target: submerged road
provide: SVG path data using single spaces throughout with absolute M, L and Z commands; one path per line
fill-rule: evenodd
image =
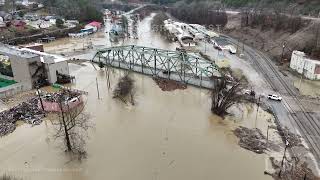
M 298 90 L 294 87 L 293 83 L 290 83 L 278 69 L 269 57 L 262 53 L 248 46 L 244 45 L 245 46 L 245 50 L 244 54 L 252 64 L 257 71 L 262 74 L 265 79 L 272 89 L 283 97 L 283 101 L 281 102 L 266 101 L 273 109 L 279 121 L 283 127 L 288 127 L 292 132 L 300 134 L 302 136 L 316 159 L 318 166 L 320 165 L 320 120 L 317 113 L 320 112 L 312 112 L 308 110 L 303 103 L 303 99 L 301 99 Z M 238 42 L 230 37 L 226 37 L 231 43 L 235 44 Z

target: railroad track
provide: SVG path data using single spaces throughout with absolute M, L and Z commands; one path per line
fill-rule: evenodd
M 266 62 L 267 66 L 273 73 L 276 77 L 278 81 L 284 89 L 294 101 L 298 106 L 303 116 L 307 121 L 302 122 L 295 111 L 293 111 L 292 105 L 284 100 L 286 109 L 289 111 L 290 115 L 295 122 L 299 129 L 301 134 L 304 138 L 308 144 L 311 151 L 314 155 L 318 161 L 318 165 L 320 162 L 320 126 L 313 118 L 309 113 L 307 113 L 299 98 L 297 98 L 297 93 L 293 91 L 281 76 L 272 63 L 270 59 L 263 54 L 257 53 L 253 50 L 247 49 L 247 54 L 249 55 L 253 62 L 265 76 L 264 76 L 274 91 L 278 91 L 279 89 L 271 79 L 261 63 L 256 60 L 258 58 L 262 59 Z

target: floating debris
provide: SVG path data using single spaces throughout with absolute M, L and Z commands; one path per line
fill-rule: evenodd
M 39 98 L 34 96 L 23 102 L 11 108 L 0 113 L 0 137 L 4 136 L 14 131 L 16 127 L 15 123 L 20 120 L 28 124 L 31 124 L 32 126 L 41 124 L 43 120 L 42 120 L 45 116 L 45 112 L 40 108 L 39 107 Z M 74 98 L 78 97 L 82 94 L 80 92 L 69 90 L 64 90 L 54 93 L 47 93 L 43 94 L 41 98 L 46 101 L 53 102 L 57 102 L 62 99 L 64 101 L 68 101 Z
M 61 91 L 53 93 L 45 93 L 42 97 L 43 100 L 50 102 L 55 102 L 59 103 L 60 101 L 65 102 L 71 100 L 71 99 L 79 97 L 81 94 L 82 93 L 72 90 L 62 89 Z
M 134 101 L 133 97 L 134 93 L 134 81 L 128 74 L 121 78 L 120 79 L 115 90 L 113 92 L 113 98 L 117 98 L 126 103 L 128 98 L 129 98 L 132 104 L 133 105 L 134 105 Z
M 281 137 L 285 137 L 285 139 L 288 143 L 289 148 L 290 147 L 299 146 L 303 146 L 302 143 L 301 136 L 298 135 L 291 132 L 290 131 L 288 128 L 282 128 L 280 132 L 279 130 L 279 133 Z
M 176 81 L 162 78 L 155 77 L 154 79 L 153 77 L 154 80 L 163 92 L 164 91 L 173 91 L 179 89 L 183 90 L 187 88 L 187 85 Z
M 0 137 L 1 137 L 13 132 L 16 128 L 15 124 L 4 122 L 0 122 Z
M 234 133 L 240 140 L 238 144 L 243 148 L 254 152 L 260 154 L 264 153 L 267 147 L 267 143 L 266 138 L 262 133 L 260 129 L 254 128 L 256 129 L 251 129 L 244 127 L 241 126 L 234 130 Z
M 320 180 L 320 177 L 316 176 L 312 170 L 307 166 L 306 162 L 302 161 L 298 158 L 296 160 L 290 161 L 290 162 L 286 160 L 281 168 L 281 161 L 277 161 L 274 157 L 270 157 L 270 159 L 272 166 L 275 170 L 273 173 L 265 172 L 265 174 L 267 174 L 271 176 L 276 180 L 288 179 L 293 180 L 300 180 L 304 179 L 309 180 Z

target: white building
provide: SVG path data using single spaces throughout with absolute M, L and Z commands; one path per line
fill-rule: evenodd
M 310 58 L 306 56 L 304 52 L 297 51 L 293 51 L 290 64 L 290 68 L 296 71 L 300 74 L 302 74 L 307 78 L 313 80 L 320 80 L 320 61 L 311 59 Z
M 35 54 L 39 56 L 41 61 L 41 62 L 45 64 L 45 67 L 48 73 L 48 77 L 49 83 L 51 83 L 52 84 L 57 82 L 57 72 L 61 74 L 68 75 L 69 75 L 69 69 L 67 59 L 61 56 L 50 54 L 43 52 L 38 51 L 26 48 L 22 48 L 21 50 Z
M 26 48 L 20 48 L 12 46 L 5 45 L 0 43 L 0 54 L 8 57 L 10 61 L 13 75 L 13 79 L 17 82 L 23 85 L 23 90 L 29 90 L 35 88 L 35 87 L 39 81 L 44 80 L 51 84 L 56 83 L 59 75 L 69 75 L 69 69 L 67 59 L 63 57 L 42 52 Z

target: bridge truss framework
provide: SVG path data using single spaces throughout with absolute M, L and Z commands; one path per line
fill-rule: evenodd
M 112 47 L 100 50 L 96 53 L 92 61 L 98 63 L 102 63 L 107 66 L 128 70 L 156 77 L 166 78 L 172 80 L 179 81 L 183 83 L 205 88 L 212 88 L 213 86 L 212 77 L 221 77 L 220 70 L 215 63 L 199 56 L 187 53 L 183 51 L 172 51 L 153 48 L 131 45 L 127 46 L 120 46 Z

